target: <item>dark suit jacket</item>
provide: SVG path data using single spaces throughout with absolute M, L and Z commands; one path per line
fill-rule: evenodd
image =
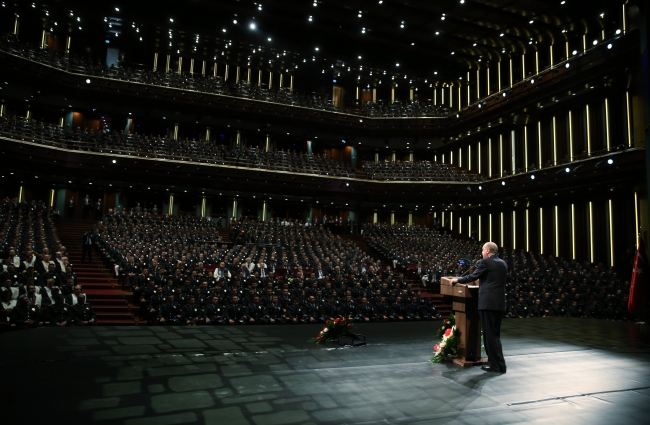
M 489 310 L 506 311 L 505 296 L 505 287 L 507 275 L 507 267 L 506 262 L 494 255 L 480 261 L 475 270 L 472 274 L 459 278 L 457 283 L 468 283 L 476 280 L 480 281 L 479 289 L 478 310 Z

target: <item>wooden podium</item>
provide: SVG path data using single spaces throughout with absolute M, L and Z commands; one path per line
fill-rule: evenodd
M 457 349 L 457 356 L 452 362 L 463 367 L 487 364 L 487 358 L 481 358 L 481 330 L 480 319 L 478 313 L 478 282 L 474 282 L 470 284 L 452 284 L 451 281 L 454 277 L 441 277 L 440 294 L 452 297 L 452 307 L 456 320 L 456 327 L 460 332 L 460 336 Z

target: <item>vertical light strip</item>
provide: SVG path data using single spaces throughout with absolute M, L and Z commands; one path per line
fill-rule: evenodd
M 524 162 L 525 162 L 524 166 L 526 173 L 528 170 L 529 165 L 528 150 L 528 138 L 527 125 L 525 125 L 524 128 Z
M 538 169 L 542 168 L 543 161 L 542 154 L 542 136 L 541 125 L 541 121 L 538 121 L 538 159 L 539 163 L 538 165 Z
M 471 215 L 469 216 L 468 217 L 468 237 L 471 238 L 472 234 L 471 236 L 472 230 L 471 232 L 472 224 L 472 219 Z
M 523 81 L 526 77 L 525 66 L 525 54 L 522 54 L 522 79 Z
M 539 72 L 539 52 L 537 49 L 535 52 L 535 73 L 538 74 Z
M 526 251 L 530 251 L 529 244 L 529 235 L 530 231 L 529 224 L 529 209 L 527 208 L 525 212 L 525 226 L 526 230 L 525 231 L 525 237 Z
M 630 106 L 629 91 L 626 91 L 626 112 L 627 126 L 628 146 L 632 148 L 632 138 L 631 119 Z
M 49 206 L 51 209 L 54 205 L 55 191 L 54 189 L 50 189 L 50 195 Z
M 204 197 L 202 198 L 201 209 L 201 217 L 205 217 L 206 215 L 206 204 L 207 202 L 206 197 Z
M 554 208 L 554 216 L 555 238 L 555 256 L 559 258 L 559 220 L 558 208 L 557 204 Z
M 458 109 L 459 111 L 462 107 L 462 83 L 459 83 L 458 90 Z
M 467 104 L 469 105 L 471 104 L 470 89 L 471 84 L 470 83 L 470 73 L 468 70 L 467 75 Z
M 444 86 L 442 86 L 441 89 L 441 105 L 444 105 L 445 103 L 445 95 Z M 393 90 L 394 92 L 394 89 Z
M 502 246 L 503 248 L 504 242 L 504 214 L 502 211 L 500 214 L 500 246 Z
M 589 221 L 590 237 L 589 235 L 590 243 L 590 260 L 593 264 L 594 260 L 594 233 L 593 212 L 593 203 L 589 201 Z
M 491 177 L 492 175 L 492 140 L 493 139 L 489 138 L 488 145 L 488 177 Z
M 623 34 L 625 34 L 627 30 L 627 19 L 626 10 L 626 6 L 625 2 L 622 6 L 622 12 L 623 30 Z
M 568 113 L 569 135 L 569 150 L 570 150 L 569 154 L 569 158 L 571 162 L 574 160 L 573 142 L 573 138 L 572 117 L 572 112 L 570 109 Z
M 479 140 L 477 148 L 477 162 L 478 174 L 481 174 L 481 143 Z
M 557 151 L 556 130 L 556 116 L 552 116 L 552 123 L 553 129 L 552 133 L 553 147 L 553 162 L 555 166 L 557 163 Z
M 453 106 L 453 82 L 449 87 L 450 92 L 449 95 L 449 108 L 451 109 Z
M 454 150 L 450 151 L 450 164 L 452 164 L 453 166 L 454 161 L 453 154 L 454 152 L 452 151 Z
M 635 235 L 634 233 L 635 238 L 634 241 L 638 237 L 637 233 L 639 232 L 639 209 L 638 196 L 638 192 L 634 192 L 635 202 L 635 230 L 634 228 Z
M 509 63 L 510 65 L 509 70 L 510 68 L 509 77 L 510 87 L 512 87 L 513 83 L 513 60 L 511 57 Z
M 587 144 L 587 152 L 590 156 L 591 152 L 591 147 L 590 126 L 590 113 L 589 104 L 586 104 L 586 124 Z
M 434 87 L 433 95 L 434 105 L 437 105 L 437 87 Z
M 477 69 L 477 81 L 476 85 L 477 89 L 477 99 L 480 99 L 480 69 Z
M 458 163 L 459 161 L 458 166 L 461 167 L 462 167 L 462 148 L 459 148 L 458 157 Z
M 565 43 L 565 56 L 568 60 L 570 57 L 569 51 L 570 52 L 569 42 L 568 39 Z
M 478 240 L 481 241 L 483 240 L 482 233 L 482 214 L 479 214 L 478 219 Z
M 541 207 L 539 207 L 539 253 L 542 254 L 544 253 L 544 209 Z
M 472 166 L 472 144 L 468 145 L 468 170 L 470 170 L 471 172 Z
M 493 240 L 492 233 L 492 215 L 490 212 L 489 217 L 489 224 L 488 222 L 489 228 L 489 238 L 491 242 Z
M 502 134 L 499 134 L 499 174 L 502 178 L 503 176 L 503 138 Z
M 486 85 L 487 89 L 486 91 L 486 95 L 488 95 L 491 93 L 490 78 L 490 67 L 488 64 L 487 71 L 487 81 Z
M 462 234 L 462 217 L 457 218 L 459 219 L 458 232 L 459 235 Z
M 586 52 L 587 47 L 586 34 L 584 34 L 583 37 L 583 53 Z
M 576 258 L 576 248 L 575 227 L 575 204 L 571 204 L 571 230 L 572 252 L 572 259 L 575 260 Z
M 500 92 L 502 88 L 501 85 L 501 60 L 499 60 L 498 63 L 498 91 Z
M 23 199 L 24 193 L 24 188 L 22 185 L 19 187 L 18 202 L 21 203 L 25 200 Z
M 512 249 L 516 249 L 516 211 L 513 210 L 512 215 Z
M 449 213 L 450 215 L 450 220 L 449 218 L 450 226 L 450 231 L 453 231 L 453 211 Z
M 609 115 L 608 98 L 605 98 L 605 117 L 606 137 L 606 144 L 608 151 L 610 148 L 610 132 L 609 119 Z
M 613 226 L 613 203 L 612 199 L 609 199 L 608 204 L 609 210 L 608 208 L 609 228 L 609 240 L 610 260 L 610 266 L 614 266 L 614 249 Z
M 512 175 L 516 174 L 515 173 L 516 167 L 516 160 L 515 162 L 516 154 L 515 131 L 511 129 L 511 155 Z
M 551 68 L 554 64 L 553 49 L 553 45 L 552 43 L 550 47 L 549 45 L 550 62 L 550 63 Z

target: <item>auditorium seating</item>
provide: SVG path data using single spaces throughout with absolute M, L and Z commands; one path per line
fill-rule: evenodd
M 406 181 L 463 181 L 472 182 L 483 181 L 481 176 L 448 164 L 425 161 L 401 161 L 387 161 L 373 162 L 367 161 L 362 164 L 363 171 L 373 180 Z
M 628 320 L 627 305 L 630 282 L 618 276 L 616 271 L 601 264 L 583 263 L 576 261 L 519 250 L 501 250 L 500 255 L 509 265 L 509 277 L 506 287 L 507 309 L 506 317 L 513 318 L 546 317 L 557 316 L 619 320 Z M 481 242 L 453 239 L 449 233 L 415 226 L 375 224 L 363 226 L 363 237 L 368 244 L 398 265 L 413 272 L 417 263 L 421 264 L 430 283 L 439 281 L 441 276 L 454 276 L 463 273 L 458 261 L 467 258 L 478 260 L 481 247 Z

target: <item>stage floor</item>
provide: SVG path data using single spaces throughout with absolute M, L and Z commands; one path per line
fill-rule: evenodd
M 504 320 L 502 334 L 508 373 L 504 375 L 485 373 L 479 367 L 462 369 L 451 364 L 433 364 L 428 361 L 440 322 L 413 323 L 357 324 L 354 331 L 367 335 L 368 345 L 357 349 L 307 343 L 321 327 L 311 325 L 173 328 L 161 327 L 108 327 L 24 330 L 0 335 L 1 397 L 3 408 L 0 414 L 6 423 L 143 424 L 252 424 L 257 425 L 310 424 L 482 424 L 497 423 L 648 424 L 650 416 L 650 340 L 646 326 L 630 323 L 572 319 Z

